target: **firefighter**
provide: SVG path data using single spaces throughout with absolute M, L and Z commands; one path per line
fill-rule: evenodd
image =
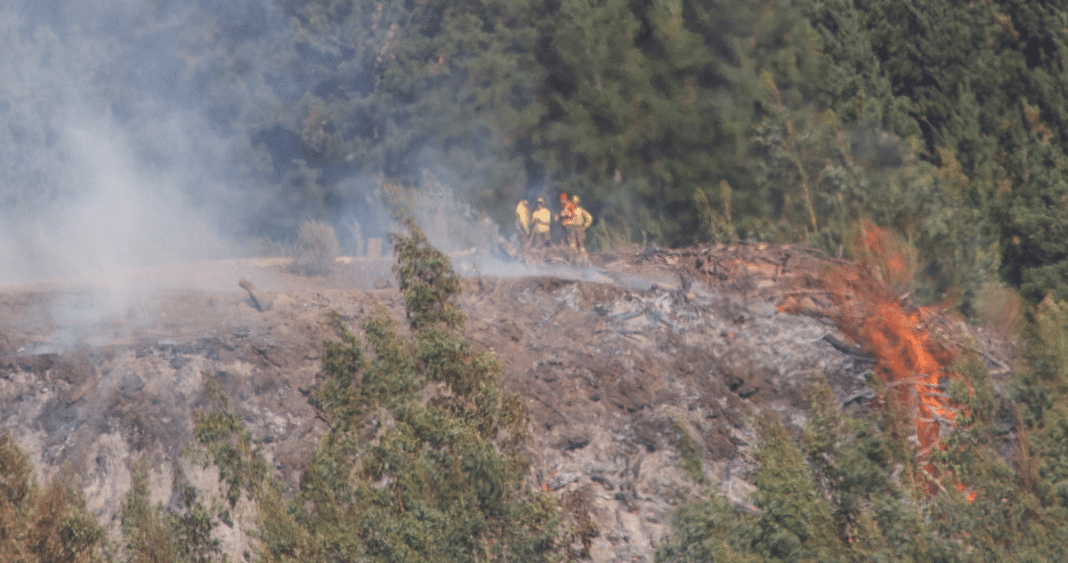
M 540 248 L 551 243 L 550 229 L 551 223 L 551 212 L 545 207 L 544 198 L 538 197 L 536 201 L 536 208 L 532 215 L 533 223 L 533 228 L 532 232 L 533 240 L 533 247 Z
M 579 195 L 573 195 L 571 199 L 571 216 L 567 225 L 565 224 L 568 232 L 569 244 L 575 251 L 581 254 L 587 253 L 584 245 L 585 233 L 587 229 L 592 223 L 592 216 L 588 211 L 581 207 Z
M 574 207 L 570 200 L 567 193 L 564 192 L 559 195 L 561 211 L 559 215 L 560 219 L 568 218 L 572 215 L 574 211 Z
M 553 218 L 563 227 L 564 235 L 564 242 L 569 248 L 574 248 L 574 242 L 572 239 L 572 233 L 570 227 L 574 221 L 574 207 L 566 192 L 562 192 L 559 197 L 560 203 L 560 212 Z
M 524 247 L 529 243 L 531 236 L 531 214 L 529 208 L 529 203 L 527 199 L 520 199 L 516 208 L 516 228 Z

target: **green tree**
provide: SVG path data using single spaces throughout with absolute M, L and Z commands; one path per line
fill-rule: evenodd
M 393 269 L 398 279 L 400 290 L 404 293 L 409 322 L 414 330 L 440 324 L 453 328 L 462 328 L 463 318 L 453 299 L 460 291 L 460 277 L 455 274 L 447 257 L 429 244 L 421 229 L 410 219 L 406 224 L 411 233 L 410 237 L 392 233 L 391 237 L 398 260 Z
M 538 3 L 486 1 L 398 3 L 361 0 L 320 0 L 292 4 L 294 31 L 310 85 L 307 91 L 294 93 L 300 98 L 295 111 L 286 115 L 279 125 L 300 137 L 313 153 L 306 158 L 318 167 L 368 175 L 382 173 L 388 180 L 410 186 L 419 184 L 424 169 L 450 171 L 450 186 L 463 200 L 494 212 L 499 222 L 508 219 L 507 208 L 519 195 L 524 164 L 519 147 L 528 130 L 541 119 L 542 108 L 534 103 L 544 72 L 534 59 Z M 343 178 L 317 181 L 339 200 L 351 199 L 352 181 Z
M 745 209 L 750 205 L 747 176 L 738 157 L 749 122 L 756 82 L 751 60 L 754 49 L 748 39 L 760 44 L 770 23 L 758 18 L 759 11 L 747 3 L 706 4 L 675 1 L 637 3 L 609 0 L 594 2 L 576 0 L 561 2 L 553 17 L 556 24 L 546 30 L 545 49 L 538 57 L 548 72 L 546 91 L 547 116 L 532 137 L 533 158 L 545 166 L 546 176 L 555 188 L 583 194 L 592 211 L 625 239 L 637 241 L 645 237 L 667 245 L 689 243 L 700 218 L 692 205 L 694 189 L 706 190 L 707 199 L 719 203 L 718 184 L 725 179 L 740 192 L 734 207 Z
M 752 549 L 771 560 L 794 561 L 828 561 L 838 556 L 840 550 L 831 528 L 831 515 L 825 502 L 817 493 L 810 467 L 804 463 L 802 453 L 775 415 L 766 415 L 759 420 L 760 441 L 756 454 L 759 467 L 754 479 L 757 490 L 753 496 L 754 504 L 762 511 L 755 523 L 757 530 Z
M 751 497 L 759 512 L 755 517 L 733 512 L 728 500 L 715 494 L 705 500 L 681 506 L 672 517 L 672 533 L 657 551 L 657 561 L 672 562 L 695 561 L 831 561 L 840 559 L 844 551 L 834 534 L 831 512 L 825 500 L 818 494 L 811 467 L 806 463 L 800 450 L 775 414 L 762 416 L 759 422 L 759 441 L 755 455 L 758 466 L 753 480 L 757 488 Z
M 181 503 L 177 510 L 158 505 L 154 507 L 150 504 L 147 467 L 141 462 L 133 467 L 131 488 L 122 505 L 119 517 L 126 549 L 124 560 L 133 563 L 207 563 L 217 560 L 221 552 L 220 541 L 212 536 L 212 531 L 226 512 L 219 507 L 206 508 L 198 499 L 196 490 L 179 475 L 174 484 Z
M 93 563 L 105 560 L 107 542 L 104 529 L 86 508 L 84 496 L 77 481 L 63 475 L 52 478 L 42 491 L 38 486 L 28 456 L 20 449 L 9 432 L 4 432 L 0 437 L 0 556 L 3 560 L 22 563 Z
M 943 488 L 928 508 L 929 519 L 942 545 L 959 551 L 962 559 L 969 561 L 1002 561 L 1007 558 L 1039 561 L 1052 559 L 1064 544 L 1063 520 L 1045 510 L 1037 496 L 1024 485 L 1006 459 L 997 452 L 1004 431 L 997 426 L 1006 422 L 997 420 L 1009 407 L 995 394 L 983 360 L 975 353 L 959 356 L 951 367 L 960 377 L 949 387 L 952 400 L 960 406 L 955 418 L 955 428 L 942 438 L 942 447 L 931 456 L 938 469 Z
M 720 561 L 734 563 L 755 563 L 767 560 L 751 550 L 751 539 L 755 531 L 751 519 L 735 511 L 727 498 L 714 494 L 708 501 L 687 503 L 679 506 L 672 515 L 671 531 L 657 547 L 655 560 L 659 563 L 674 563 Z
M 522 480 L 528 465 L 521 454 L 527 419 L 519 396 L 501 394 L 501 365 L 494 357 L 471 349 L 461 333 L 465 319 L 455 306 L 459 280 L 445 256 L 428 244 L 419 229 L 411 223 L 412 236 L 392 235 L 398 256 L 397 273 L 406 292 L 411 336 L 400 335 L 392 320 L 375 315 L 363 326 L 371 354 L 364 353 L 364 343 L 335 317 L 341 341 L 324 343 L 323 362 L 327 377 L 314 398 L 330 426 L 302 478 L 299 491 L 288 495 L 263 468 L 262 458 L 224 399 L 215 398 L 213 412 L 198 414 L 196 432 L 229 488 L 231 502 L 245 490 L 258 504 L 258 561 L 330 561 L 355 557 L 373 561 L 543 561 L 559 559 L 560 514 L 551 497 L 529 490 Z
M 1033 320 L 1025 329 L 1025 338 L 1029 342 L 1024 359 L 1025 364 L 1013 380 L 1013 396 L 1019 402 L 1021 431 L 1020 453 L 1022 478 L 1049 511 L 1050 516 L 1062 521 L 1068 519 L 1068 464 L 1065 456 L 1068 451 L 1068 374 L 1068 304 L 1047 298 L 1036 307 Z

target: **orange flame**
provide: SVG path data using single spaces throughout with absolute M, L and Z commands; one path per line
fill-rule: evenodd
M 823 280 L 835 305 L 830 313 L 844 333 L 865 346 L 878 362 L 879 373 L 899 404 L 906 406 L 910 424 L 914 427 L 921 463 L 936 448 L 940 448 L 939 436 L 943 425 L 955 426 L 955 406 L 943 390 L 943 380 L 960 376 L 946 370 L 953 357 L 948 350 L 930 337 L 927 328 L 928 321 L 935 312 L 930 308 L 920 308 L 909 312 L 890 292 L 887 284 L 900 274 L 904 264 L 902 257 L 887 244 L 888 236 L 879 228 L 869 223 L 864 226 L 864 243 L 870 257 L 884 262 L 874 266 L 889 274 L 889 280 L 880 280 L 867 273 L 872 271 L 871 265 L 865 264 L 860 268 L 838 268 L 828 273 Z M 939 472 L 931 463 L 923 463 L 932 493 L 938 489 Z M 969 501 L 975 496 L 973 492 L 968 494 Z
M 859 338 L 866 343 L 877 360 L 888 387 L 894 391 L 903 404 L 910 406 L 920 448 L 921 456 L 927 454 L 937 444 L 941 421 L 953 423 L 954 413 L 947 403 L 947 397 L 940 390 L 939 379 L 947 374 L 944 368 L 945 362 L 923 328 L 922 317 L 928 310 L 920 309 L 907 315 L 899 304 L 892 302 L 873 303 L 873 314 L 864 319 L 859 327 Z

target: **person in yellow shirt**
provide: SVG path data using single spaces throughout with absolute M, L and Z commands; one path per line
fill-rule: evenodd
M 573 223 L 575 216 L 574 211 L 574 207 L 567 193 L 564 192 L 559 195 L 560 207 L 560 211 L 553 219 L 559 222 L 564 232 L 564 244 L 573 249 L 575 247 L 572 238 L 572 232 L 569 226 Z
M 550 211 L 545 206 L 544 199 L 540 197 L 536 201 L 536 208 L 532 215 L 533 223 L 533 247 L 538 248 L 545 246 L 551 243 L 550 229 L 552 218 Z
M 562 220 L 562 225 L 565 226 L 568 233 L 568 242 L 570 247 L 577 252 L 581 254 L 587 253 L 584 247 L 585 231 L 592 223 L 592 215 L 586 210 L 580 206 L 580 199 L 578 195 L 573 195 L 571 199 L 571 210 L 570 214 L 567 218 Z
M 527 199 L 520 199 L 516 208 L 516 228 L 524 247 L 530 242 L 531 229 L 531 214 L 528 205 L 529 203 Z

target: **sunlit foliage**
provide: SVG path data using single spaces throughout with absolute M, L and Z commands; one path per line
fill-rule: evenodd
M 285 493 L 270 474 L 261 473 L 262 456 L 222 397 L 214 399 L 212 410 L 198 415 L 197 435 L 219 469 L 232 503 L 244 492 L 258 504 L 258 561 L 330 561 L 355 558 L 370 561 L 552 561 L 562 557 L 560 515 L 553 499 L 524 485 L 527 462 L 520 456 L 527 422 L 521 400 L 501 393 L 501 366 L 494 357 L 472 350 L 461 334 L 464 320 L 455 303 L 459 280 L 446 257 L 428 244 L 415 225 L 410 236 L 394 234 L 398 257 L 397 273 L 406 292 L 411 335 L 402 335 L 392 319 L 377 314 L 362 327 L 370 349 L 335 316 L 340 341 L 324 342 L 323 364 L 327 377 L 313 398 L 331 427 L 305 471 L 298 491 Z
M 10 433 L 4 432 L 0 437 L 0 560 L 23 563 L 91 563 L 105 560 L 107 544 L 104 529 L 92 514 L 87 511 L 80 485 L 74 478 L 53 477 L 43 489 L 39 487 L 28 457 L 18 447 Z

